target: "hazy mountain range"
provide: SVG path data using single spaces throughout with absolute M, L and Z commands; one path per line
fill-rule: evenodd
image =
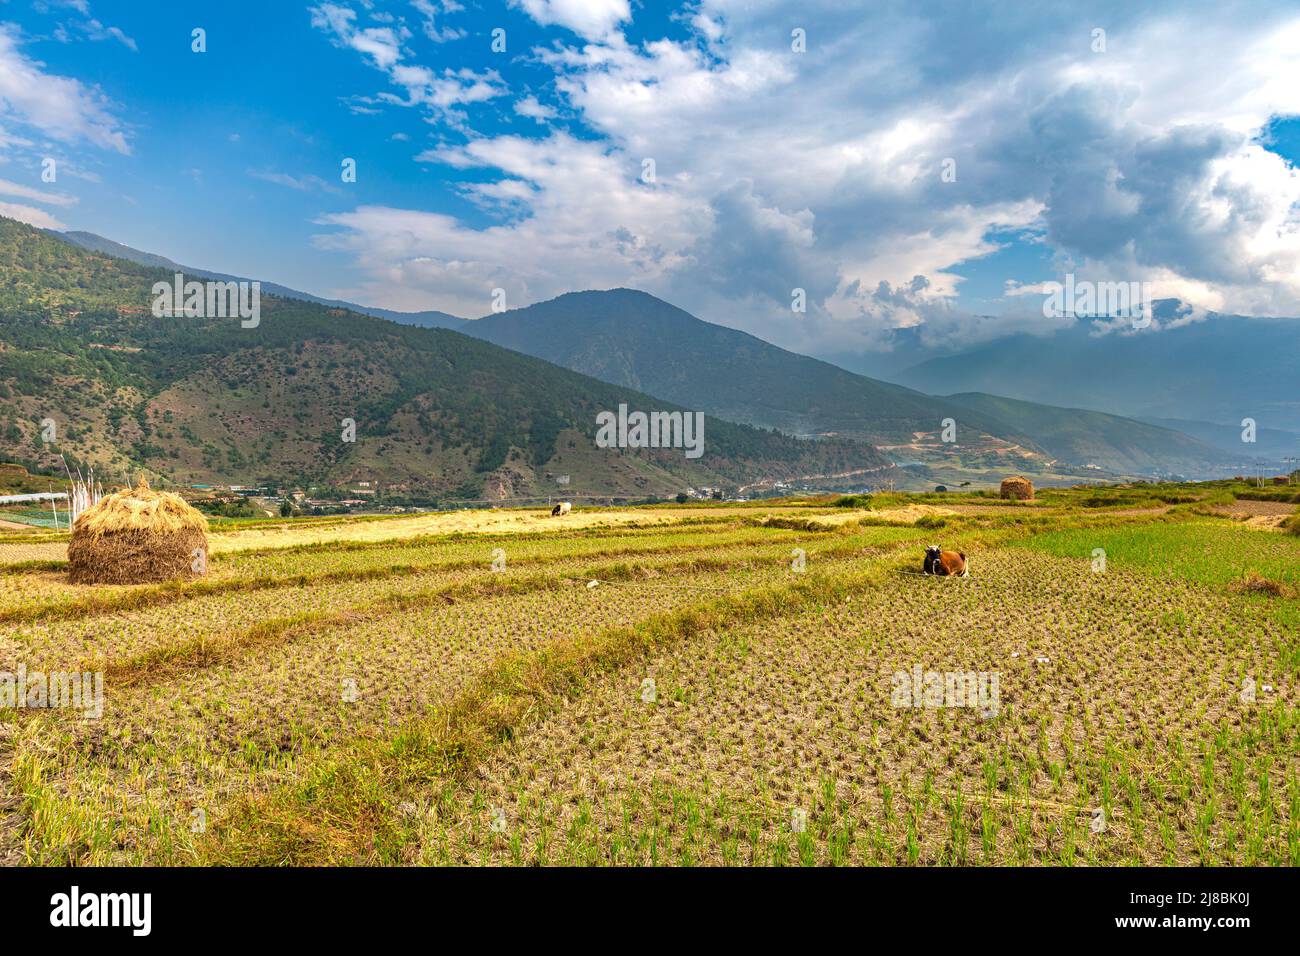
M 163 256 L 141 251 L 90 232 L 78 231 L 61 232 L 51 231 L 52 235 L 70 241 L 83 248 L 151 267 L 203 278 L 210 278 L 225 281 L 250 278 L 230 275 L 178 264 Z M 465 320 L 440 311 L 402 312 L 366 306 L 340 300 L 327 299 L 260 279 L 263 293 L 289 298 L 298 299 L 418 326 L 429 327 L 456 328 L 464 324 Z
M 919 390 L 988 391 L 1024 400 L 1090 408 L 1175 428 L 1222 448 L 1234 459 L 1300 455 L 1300 319 L 1209 315 L 1206 319 L 1160 330 L 1099 334 L 1089 321 L 1045 336 L 1024 334 L 998 339 L 955 354 L 929 358 L 897 371 L 891 378 Z M 1241 443 L 1242 420 L 1248 418 L 1256 422 L 1257 442 L 1253 447 Z
M 702 457 L 688 458 L 683 448 L 625 449 L 596 447 L 597 415 L 626 404 L 631 410 L 685 411 L 678 407 L 449 330 L 405 325 L 298 298 L 262 297 L 260 324 L 244 329 L 237 318 L 156 318 L 151 312 L 153 282 L 171 281 L 170 270 L 94 253 L 13 220 L 0 221 L 0 459 L 49 467 L 60 453 L 119 478 L 139 469 L 179 483 L 212 482 L 349 485 L 362 480 L 414 494 L 498 500 L 537 495 L 665 495 L 700 486 L 736 488 L 823 476 L 819 484 L 868 484 L 893 474 L 891 463 L 868 444 L 841 439 L 813 442 L 708 417 Z M 54 426 L 54 441 L 42 436 L 47 419 Z
M 263 281 L 264 292 L 413 325 L 451 329 L 586 375 L 722 419 L 799 436 L 844 438 L 879 446 L 891 459 L 943 477 L 954 468 L 993 472 L 1023 470 L 1061 476 L 1176 474 L 1210 477 L 1256 457 L 1281 459 L 1300 439 L 1284 426 L 1296 421 L 1297 393 L 1285 383 L 1298 381 L 1295 345 L 1300 322 L 1219 318 L 1148 336 L 1094 335 L 1084 326 L 1051 337 L 1015 336 L 954 355 L 931 356 L 916 342 L 899 349 L 895 359 L 913 364 L 882 373 L 901 385 L 857 374 L 830 363 L 792 353 L 742 332 L 703 321 L 648 294 L 629 289 L 574 293 L 521 309 L 467 320 L 439 312 L 403 313 L 318 297 Z M 187 267 L 88 233 L 54 234 L 76 245 L 151 267 L 222 279 L 239 278 Z M 1240 443 L 1240 426 L 1229 427 L 1245 392 L 1259 424 L 1256 446 Z M 1264 355 L 1259 347 L 1241 345 L 1259 328 L 1276 350 L 1292 341 L 1291 353 Z M 940 440 L 946 419 L 956 424 L 956 443 Z M 1249 384 L 1262 367 L 1269 385 Z M 1190 382 L 1184 371 L 1214 378 Z
M 852 373 L 825 362 L 786 351 L 742 332 L 705 322 L 648 294 L 623 289 L 569 294 L 525 308 L 481 318 L 463 327 L 465 332 L 604 380 L 635 388 L 724 418 L 802 435 L 834 434 L 870 441 L 898 460 L 941 466 L 955 457 L 966 467 L 1037 470 L 1087 474 L 1090 466 L 1111 472 L 1145 473 L 1204 470 L 1222 457 L 1215 449 L 1191 436 L 1118 417 L 1021 402 L 1009 403 L 988 395 L 938 397 Z M 943 442 L 943 422 L 950 419 L 956 427 L 956 443 Z

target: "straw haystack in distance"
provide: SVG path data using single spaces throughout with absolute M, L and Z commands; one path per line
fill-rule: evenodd
M 128 488 L 109 495 L 79 516 L 75 523 L 68 551 L 70 576 L 74 583 L 127 584 L 162 581 L 199 575 L 205 568 L 207 551 L 206 518 L 178 495 L 152 490 L 142 478 L 135 488 Z
M 1034 489 L 1032 483 L 1026 478 L 1019 476 L 1013 476 L 1002 480 L 1000 488 L 1000 497 L 1004 499 L 1032 500 L 1034 496 Z

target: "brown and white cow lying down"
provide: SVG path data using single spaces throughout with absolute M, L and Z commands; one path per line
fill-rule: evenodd
M 944 576 L 954 576 L 969 577 L 965 553 L 941 550 L 939 546 L 927 546 L 923 566 L 923 573 Z
M 571 511 L 572 506 L 570 502 L 565 501 L 557 504 L 552 508 L 551 515 L 556 516 L 567 514 Z

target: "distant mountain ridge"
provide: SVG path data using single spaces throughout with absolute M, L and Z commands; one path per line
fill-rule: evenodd
M 980 393 L 961 393 L 947 396 L 952 402 L 978 410 L 989 418 L 1011 422 L 1035 435 L 1038 442 L 1054 457 L 1088 469 L 1102 461 L 1122 465 L 1121 470 L 1139 473 L 1188 471 L 1198 469 L 1206 461 L 1221 457 L 1219 449 L 1205 442 L 1175 430 L 1099 412 L 1075 408 L 1060 408 Z
M 1238 427 L 1243 418 L 1254 418 L 1259 428 L 1300 433 L 1300 319 L 1211 315 L 1203 320 L 1168 329 L 1097 334 L 1091 322 L 1081 320 L 1072 327 L 1042 336 L 1023 334 L 1001 338 L 955 354 L 928 359 L 891 375 L 891 380 L 922 390 L 989 392 L 1029 401 L 1085 407 L 1133 418 L 1197 421 Z
M 1165 428 L 1180 431 L 1222 451 L 1229 462 L 1244 466 L 1261 459 L 1281 463 L 1281 470 L 1294 470 L 1294 462 L 1288 464 L 1284 459 L 1300 457 L 1300 432 L 1256 427 L 1253 444 L 1242 440 L 1248 432 L 1239 424 L 1226 424 L 1180 419 L 1143 418 L 1142 421 Z
M 744 332 L 706 322 L 647 293 L 629 289 L 569 293 L 524 308 L 488 315 L 466 324 L 464 332 L 625 387 L 631 387 L 732 420 L 801 435 L 835 433 L 883 444 L 911 441 L 917 431 L 937 431 L 945 417 L 964 416 L 970 428 L 982 427 L 981 418 L 949 403 L 914 390 L 856 375 L 824 362 L 784 350 Z
M 959 462 L 984 468 L 1033 471 L 1061 467 L 1077 473 L 1219 475 L 1238 449 L 1177 432 L 1173 422 L 1137 421 L 1121 414 L 1089 412 L 1090 403 L 1062 410 L 1060 399 L 1000 401 L 991 389 L 970 389 L 946 398 L 925 393 L 953 390 L 966 380 L 951 369 L 926 375 L 926 391 L 871 378 L 820 360 L 792 353 L 738 330 L 707 323 L 649 294 L 629 289 L 570 293 L 520 309 L 467 321 L 441 312 L 405 313 L 325 299 L 264 282 L 264 291 L 408 324 L 450 328 L 619 386 L 630 388 L 727 420 L 802 436 L 841 436 L 879 446 L 898 461 L 939 464 Z M 78 245 L 152 266 L 225 280 L 235 277 L 180 266 L 163 257 L 141 252 L 89 233 L 55 234 Z M 951 445 L 940 441 L 944 421 L 958 422 L 965 440 Z M 919 339 L 903 337 L 900 355 L 924 355 Z M 1000 375 L 1016 370 L 1024 360 L 994 363 Z M 955 356 L 924 361 L 918 368 L 936 367 Z M 1275 441 L 1258 452 L 1282 447 Z M 1273 439 L 1287 433 L 1272 429 Z
M 411 313 L 366 306 L 342 300 L 327 299 L 254 277 L 237 276 L 181 265 L 163 256 L 138 250 L 90 232 L 80 231 L 58 232 L 50 229 L 50 234 L 88 250 L 120 258 L 153 268 L 159 268 L 188 275 L 225 281 L 260 281 L 262 290 L 266 294 L 312 302 L 415 326 L 460 329 L 466 320 L 443 312 L 432 310 Z
M 855 374 L 826 362 L 792 353 L 739 331 L 703 321 L 644 292 L 620 290 L 572 293 L 524 308 L 482 317 L 465 325 L 465 332 L 610 382 L 635 388 L 724 418 L 796 434 L 840 434 L 872 442 L 899 460 L 945 463 L 955 456 L 985 467 L 1041 469 L 1061 462 L 1092 475 L 1096 472 L 1129 474 L 1220 473 L 1226 456 L 1217 448 L 1177 432 L 1117 416 L 1046 404 L 1002 400 L 991 394 L 933 395 Z M 955 447 L 940 441 L 944 420 L 953 420 L 961 436 Z
M 261 321 L 254 329 L 223 318 L 155 318 L 150 311 L 152 283 L 169 279 L 168 270 L 90 251 L 14 220 L 0 220 L 0 413 L 0 460 L 53 467 L 62 453 L 74 463 L 96 464 L 99 475 L 121 477 L 140 471 L 181 484 L 196 482 L 347 485 L 362 480 L 402 493 L 505 501 L 526 496 L 663 496 L 694 487 L 770 487 L 776 479 L 843 475 L 858 486 L 893 475 L 892 464 L 869 445 L 842 440 L 810 442 L 707 417 L 702 457 L 688 459 L 681 448 L 621 449 L 596 446 L 597 415 L 625 404 L 635 410 L 683 410 L 660 399 L 620 388 L 447 329 L 414 327 L 299 299 L 263 295 Z M 53 440 L 43 436 L 45 420 L 54 422 Z

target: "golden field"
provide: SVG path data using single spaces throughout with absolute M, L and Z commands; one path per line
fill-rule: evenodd
M 817 502 L 582 510 L 555 520 L 537 509 L 273 523 L 212 533 L 209 573 L 193 583 L 107 587 L 69 585 L 57 536 L 0 535 L 0 672 L 94 672 L 103 676 L 103 714 L 91 718 L 67 709 L 0 708 L 0 857 L 8 864 L 564 864 L 627 865 L 1300 864 L 1300 711 L 1300 538 L 1277 529 L 1288 514 L 1204 485 L 1048 493 L 1021 505 L 975 495 L 878 495 L 868 509 Z M 914 673 L 981 675 L 996 699 L 900 699 L 898 681 Z M 952 580 L 917 574 L 927 543 L 967 552 L 972 577 Z

